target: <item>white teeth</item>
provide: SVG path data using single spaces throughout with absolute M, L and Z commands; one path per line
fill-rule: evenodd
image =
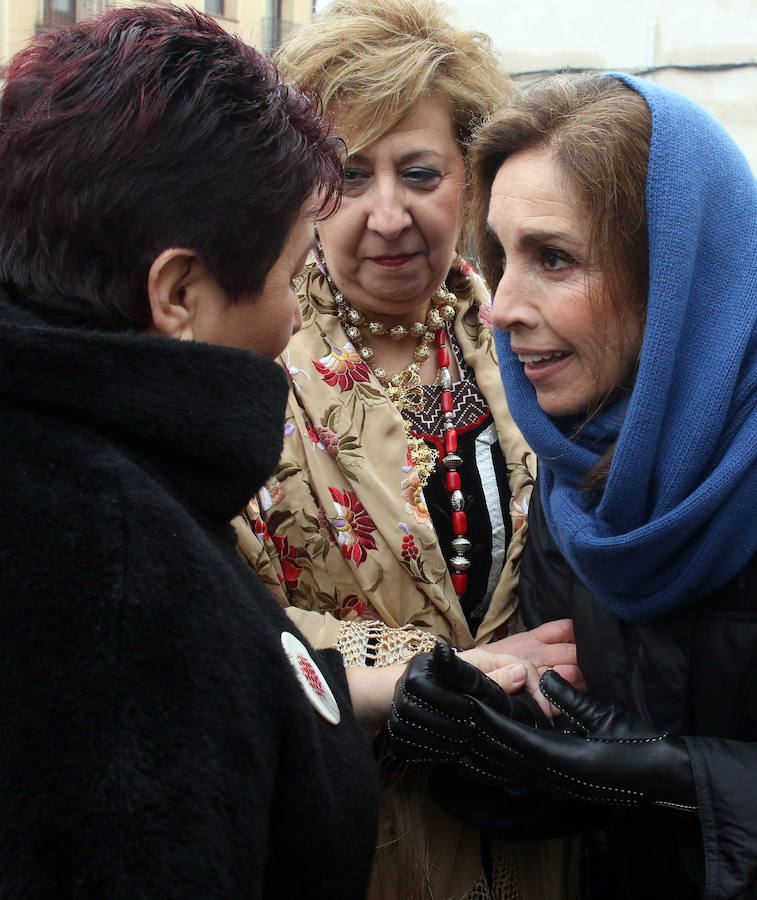
M 523 363 L 534 363 L 553 358 L 560 358 L 566 354 L 562 351 L 558 351 L 556 352 L 542 355 L 532 354 L 518 354 L 519 361 Z

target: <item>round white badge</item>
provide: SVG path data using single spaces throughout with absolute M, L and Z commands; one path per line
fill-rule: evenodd
M 290 632 L 282 632 L 281 637 L 282 646 L 287 657 L 306 696 L 321 716 L 332 724 L 337 725 L 342 720 L 337 702 L 325 679 L 313 661 L 308 651 L 301 641 Z

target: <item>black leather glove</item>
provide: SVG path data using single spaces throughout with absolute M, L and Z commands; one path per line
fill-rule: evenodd
M 578 691 L 553 671 L 546 672 L 539 681 L 543 693 L 563 714 L 556 729 L 524 725 L 506 712 L 507 703 L 496 695 L 505 693 L 482 674 L 458 673 L 450 680 L 443 666 L 440 673 L 429 671 L 429 662 L 412 665 L 398 685 L 389 726 L 392 752 L 403 759 L 453 759 L 477 778 L 504 785 L 530 787 L 543 793 L 557 792 L 583 802 L 625 806 L 651 805 L 683 812 L 697 811 L 694 782 L 685 741 L 658 732 L 617 708 L 600 704 Z M 465 690 L 464 696 L 454 696 L 454 690 Z M 467 679 L 470 688 L 458 687 Z
M 575 689 L 555 672 L 549 669 L 540 679 L 540 688 L 545 697 L 562 713 L 561 730 L 538 733 L 536 742 L 532 740 L 533 735 L 487 710 L 481 721 L 483 731 L 487 732 L 497 748 L 496 756 L 503 752 L 513 760 L 518 771 L 547 789 L 554 789 L 583 801 L 629 807 L 650 804 L 659 808 L 694 813 L 697 809 L 695 785 L 688 750 L 682 738 L 668 736 L 618 708 L 602 704 Z
M 476 668 L 459 658 L 448 644 L 438 643 L 432 653 L 422 653 L 412 659 L 397 684 L 387 729 L 390 750 L 397 759 L 413 762 L 442 761 L 459 762 L 463 751 L 475 740 L 478 703 L 504 717 L 535 727 L 550 728 L 550 723 L 532 696 L 524 690 L 509 694 Z
M 466 764 L 474 750 L 477 709 L 475 700 L 490 704 L 503 715 L 532 728 L 552 729 L 552 725 L 531 695 L 524 690 L 508 694 L 476 668 L 464 662 L 447 645 L 439 644 L 433 654 L 421 654 L 413 659 L 396 687 L 392 713 L 387 729 L 390 747 L 395 756 L 406 761 L 448 763 L 434 767 L 430 780 L 431 795 L 448 813 L 486 833 L 511 840 L 532 840 L 550 838 L 592 829 L 604 823 L 605 813 L 582 804 L 490 775 Z

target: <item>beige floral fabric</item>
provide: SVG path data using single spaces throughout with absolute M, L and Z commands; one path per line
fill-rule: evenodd
M 312 263 L 299 286 L 304 325 L 281 357 L 291 384 L 282 457 L 273 476 L 238 522 L 241 549 L 256 571 L 279 596 L 283 604 L 331 617 L 325 625 L 308 616 L 296 621 L 310 638 L 314 629 L 322 632 L 320 643 L 336 643 L 340 623 L 378 620 L 395 629 L 410 624 L 463 648 L 487 641 L 508 622 L 516 606 L 517 567 L 523 543 L 528 499 L 533 482 L 533 456 L 509 416 L 495 354 L 493 335 L 488 324 L 489 296 L 482 282 L 469 266 L 458 259 L 446 282 L 458 297 L 455 336 L 491 409 L 507 467 L 511 498 L 509 512 L 513 535 L 499 582 L 476 636 L 470 632 L 409 459 L 403 419 L 343 332 L 323 273 Z

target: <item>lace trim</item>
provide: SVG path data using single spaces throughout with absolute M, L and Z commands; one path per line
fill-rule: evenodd
M 482 874 L 481 878 L 466 896 L 465 900 L 524 900 L 520 889 L 517 868 L 510 854 L 503 848 L 495 845 L 493 849 L 492 872 L 491 882 Z
M 403 663 L 419 653 L 432 650 L 437 640 L 434 636 L 412 625 L 407 625 L 401 628 L 390 627 L 380 621 L 353 621 L 342 623 L 336 647 L 342 655 L 346 666 L 386 666 L 398 663 Z

